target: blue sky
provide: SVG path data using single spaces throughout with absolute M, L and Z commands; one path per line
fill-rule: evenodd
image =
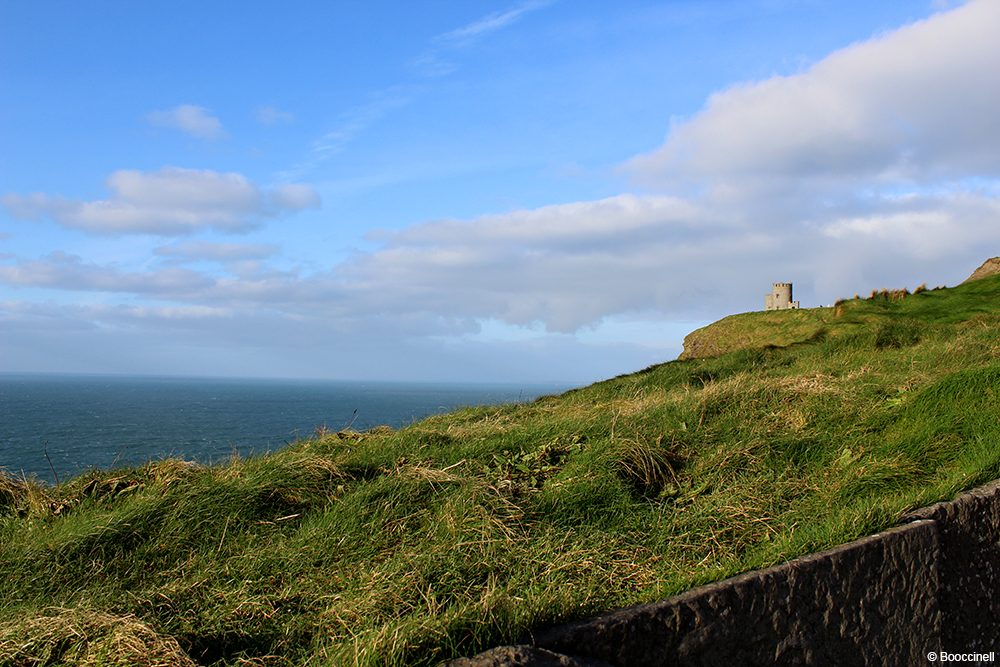
M 238 12 L 221 2 L 46 2 L 0 4 L 0 370 L 372 379 L 587 382 L 676 357 L 685 332 L 730 313 L 758 309 L 771 281 L 792 280 L 802 305 L 819 305 L 874 288 L 958 283 L 988 256 L 1000 255 L 1000 80 L 1000 51 L 990 29 L 1000 24 L 1000 2 L 867 2 L 812 0 L 619 1 L 242 3 Z

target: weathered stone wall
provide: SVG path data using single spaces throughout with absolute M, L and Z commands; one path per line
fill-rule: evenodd
M 912 513 L 907 519 L 934 521 L 939 533 L 938 567 L 941 584 L 938 593 L 939 604 L 942 610 L 941 643 L 945 651 L 959 653 L 1000 651 L 1000 480 L 961 495 L 955 501 L 939 503 Z
M 814 555 L 705 586 L 659 602 L 616 611 L 591 620 L 543 630 L 516 647 L 502 647 L 470 659 L 453 660 L 448 667 L 526 666 L 611 667 L 686 665 L 928 665 L 928 652 L 966 653 L 1000 651 L 1000 482 L 996 482 L 910 514 L 899 527 Z

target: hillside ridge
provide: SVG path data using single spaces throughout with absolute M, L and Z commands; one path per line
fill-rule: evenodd
M 805 342 L 811 339 L 824 336 L 844 327 L 836 325 L 854 322 L 840 319 L 844 314 L 845 305 L 860 299 L 856 295 L 854 299 L 840 299 L 835 307 L 818 307 L 779 311 L 754 311 L 726 316 L 719 320 L 691 332 L 684 338 L 683 347 L 678 359 L 683 360 L 714 357 L 740 350 L 770 345 L 783 346 Z M 993 257 L 983 262 L 960 286 L 1000 274 L 1000 257 Z M 910 295 L 908 290 L 884 290 L 873 290 L 867 300 L 888 299 L 901 299 Z M 920 286 L 915 292 L 924 292 L 927 288 Z

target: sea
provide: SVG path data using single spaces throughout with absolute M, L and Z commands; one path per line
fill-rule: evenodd
M 0 467 L 9 475 L 31 478 L 47 483 L 59 482 L 92 468 L 106 469 L 137 465 L 174 456 L 203 463 L 221 462 L 235 455 L 246 457 L 273 451 L 324 428 L 364 430 L 380 425 L 402 428 L 422 418 L 462 407 L 530 401 L 542 395 L 561 393 L 568 385 L 412 383 L 303 380 L 268 380 L 40 374 L 0 374 Z

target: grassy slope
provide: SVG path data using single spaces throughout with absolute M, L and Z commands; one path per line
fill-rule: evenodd
M 680 356 L 681 360 L 720 356 L 729 352 L 756 347 L 773 346 L 784 346 L 821 337 L 829 331 L 829 323 L 835 319 L 835 308 L 814 308 L 793 310 L 743 313 L 729 316 L 707 326 L 693 331 L 685 337 L 683 351 Z M 837 329 L 842 332 L 847 330 L 843 322 L 837 322 Z
M 660 597 L 746 569 L 767 565 L 882 529 L 905 511 L 1000 475 L 1000 276 L 896 301 L 853 300 L 834 310 L 805 311 L 805 324 L 786 347 L 749 347 L 714 358 L 672 362 L 525 405 L 469 409 L 429 419 L 397 432 L 328 433 L 269 456 L 208 468 L 168 460 L 137 469 L 91 473 L 52 489 L 0 477 L 0 620 L 0 664 L 114 664 L 180 664 L 424 665 L 516 639 L 531 627 Z M 804 316 L 800 312 L 739 315 L 747 331 L 759 322 Z

